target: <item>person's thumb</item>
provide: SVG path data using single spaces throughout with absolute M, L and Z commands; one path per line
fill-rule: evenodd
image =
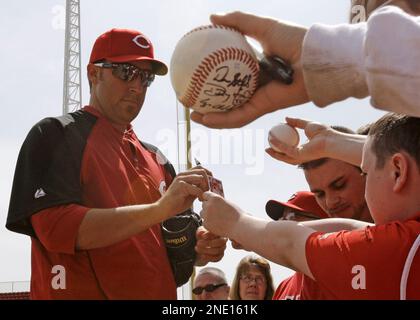
M 207 191 L 203 193 L 201 197 L 203 202 L 206 201 L 210 200 L 213 196 L 215 194 L 211 193 L 213 192 Z

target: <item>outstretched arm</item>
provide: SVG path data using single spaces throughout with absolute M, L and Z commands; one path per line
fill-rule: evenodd
M 374 226 L 374 224 L 358 220 L 341 218 L 328 218 L 326 219 L 322 219 L 311 221 L 300 222 L 299 224 L 303 226 L 308 227 L 317 231 L 326 233 L 342 231 L 343 230 L 351 231 L 352 230 L 362 229 L 368 226 Z
M 217 195 L 210 192 L 205 192 L 203 198 L 204 200 L 201 214 L 203 218 L 205 227 L 212 232 L 220 236 L 227 237 L 241 244 L 247 250 L 253 251 L 268 259 L 273 262 L 303 273 L 311 277 L 313 277 L 306 260 L 305 248 L 306 240 L 315 230 L 292 221 L 269 221 L 253 217 L 245 213 L 241 209 Z

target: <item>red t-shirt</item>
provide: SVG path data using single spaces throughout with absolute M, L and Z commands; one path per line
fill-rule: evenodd
M 354 231 L 344 231 L 326 234 L 317 232 L 311 235 L 306 242 L 306 256 L 309 267 L 317 283 L 328 299 L 400 299 L 405 294 L 407 299 L 420 299 L 420 253 L 416 251 L 420 240 L 420 214 L 416 217 L 403 222 L 398 221 Z
M 319 287 L 316 282 L 302 273 L 296 272 L 296 273 L 283 281 L 279 285 L 274 295 L 273 296 L 273 300 L 322 300 L 326 298 L 322 291 Z
M 32 256 L 31 299 L 176 299 L 176 286 L 162 237 L 160 225 L 156 225 L 137 235 L 108 247 L 84 251 L 74 251 L 78 229 L 87 211 L 91 208 L 112 208 L 129 205 L 153 203 L 161 197 L 161 192 L 172 180 L 156 159 L 156 155 L 142 146 L 130 127 L 124 134 L 117 130 L 93 108 L 86 107 L 74 116 L 75 120 L 69 121 L 63 130 L 71 130 L 71 126 L 88 119 L 89 125 L 82 125 L 80 130 L 73 130 L 71 134 L 64 133 L 60 143 L 69 145 L 60 147 L 63 153 L 72 148 L 77 151 L 69 152 L 65 159 L 58 155 L 56 150 L 50 152 L 51 146 L 44 151 L 54 154 L 46 158 L 54 170 L 53 174 L 43 174 L 51 179 L 37 179 L 39 185 L 33 202 L 40 201 L 45 203 L 31 205 L 34 209 L 41 206 L 42 210 L 28 209 L 36 212 L 31 218 L 32 227 L 36 235 L 32 237 Z M 37 137 L 51 129 L 52 125 L 42 124 L 31 139 L 38 142 L 52 137 Z M 52 285 L 59 274 L 56 265 L 65 271 L 64 284 L 61 280 L 61 287 Z M 77 144 L 83 143 L 79 157 Z M 78 137 L 79 132 L 86 135 L 87 139 Z M 25 212 L 16 205 L 16 212 Z M 60 165 L 60 161 L 67 161 L 67 165 Z M 72 168 L 80 164 L 79 170 Z M 23 188 L 16 186 L 16 192 Z M 30 152 L 30 148 L 26 147 L 25 152 Z M 62 134 L 61 128 L 56 134 Z M 72 156 L 76 159 L 66 159 Z M 67 185 L 72 185 L 72 191 Z M 63 170 L 56 170 L 61 166 Z M 61 174 L 67 178 L 60 178 Z

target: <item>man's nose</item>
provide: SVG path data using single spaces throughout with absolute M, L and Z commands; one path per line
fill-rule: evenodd
M 330 193 L 326 194 L 326 205 L 328 210 L 334 209 L 338 206 L 340 202 L 340 198 L 338 194 L 334 193 Z
M 203 300 L 208 300 L 211 296 L 211 292 L 208 292 L 204 290 L 202 294 L 202 296 L 201 294 Z
M 129 87 L 129 92 L 133 94 L 142 94 L 145 90 L 145 88 L 141 83 L 139 79 L 136 79 L 129 82 L 128 81 Z

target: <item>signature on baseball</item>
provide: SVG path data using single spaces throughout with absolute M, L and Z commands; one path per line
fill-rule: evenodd
M 249 90 L 252 77 L 251 73 L 243 75 L 239 72 L 233 74 L 232 77 L 229 66 L 222 66 L 216 69 L 215 76 L 205 83 L 203 93 L 206 98 L 200 100 L 200 108 L 206 108 L 211 107 L 211 108 L 224 111 L 232 108 L 232 107 L 237 107 L 248 101 L 252 94 L 253 93 Z M 216 96 L 219 99 L 215 99 Z

